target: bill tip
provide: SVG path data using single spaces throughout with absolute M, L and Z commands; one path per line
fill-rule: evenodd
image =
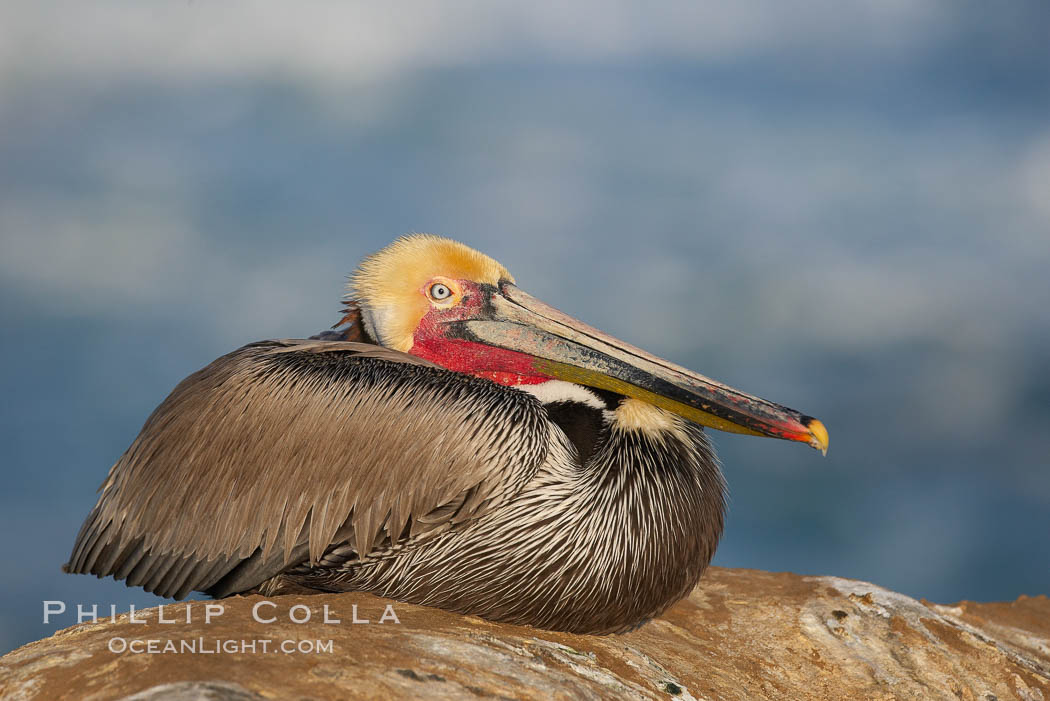
M 812 447 L 821 451 L 824 456 L 826 456 L 829 444 L 829 434 L 823 423 L 816 419 L 811 417 L 806 417 L 805 424 L 811 435 L 809 443 Z

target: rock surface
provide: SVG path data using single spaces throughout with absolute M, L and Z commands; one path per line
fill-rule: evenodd
M 1050 599 L 1025 596 L 1011 603 L 934 605 L 853 580 L 713 568 L 689 598 L 633 634 L 608 637 L 579 636 L 499 624 L 359 594 L 274 597 L 239 597 L 218 602 L 186 602 L 164 606 L 163 617 L 179 623 L 160 623 L 158 608 L 138 613 L 144 624 L 130 623 L 127 615 L 74 626 L 0 657 L 0 696 L 4 699 L 56 699 L 215 700 L 389 698 L 478 699 L 937 699 L 1050 701 Z M 155 641 L 155 654 L 118 650 L 134 640 Z M 284 640 L 314 651 L 288 654 L 276 649 Z M 206 624 L 204 607 L 221 603 L 226 610 Z M 277 618 L 272 624 L 252 621 L 252 606 L 267 601 L 258 608 L 260 618 Z M 325 604 L 339 624 L 322 624 Z M 312 621 L 297 625 L 289 617 L 303 618 L 308 610 Z M 368 624 L 353 624 L 353 606 Z M 184 652 L 162 652 L 168 643 Z M 400 622 L 389 620 L 388 603 Z M 256 651 L 241 648 L 254 639 Z M 238 649 L 216 652 L 225 643 Z M 271 641 L 263 653 L 261 640 Z

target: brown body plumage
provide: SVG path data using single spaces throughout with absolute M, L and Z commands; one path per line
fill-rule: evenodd
M 260 342 L 226 355 L 182 382 L 151 416 L 133 444 L 112 469 L 79 536 L 66 570 L 115 577 L 163 596 L 180 598 L 195 590 L 218 596 L 247 592 L 362 591 L 498 620 L 576 632 L 604 633 L 628 630 L 658 614 L 692 590 L 710 561 L 723 528 L 725 488 L 712 448 L 696 420 L 740 424 L 750 432 L 774 430 L 741 423 L 737 395 L 725 411 L 709 405 L 679 406 L 673 386 L 658 401 L 647 387 L 648 377 L 609 369 L 619 351 L 643 353 L 623 344 L 593 359 L 550 349 L 571 336 L 545 337 L 538 355 L 521 356 L 523 320 L 514 316 L 505 348 L 480 341 L 507 315 L 492 308 L 522 297 L 490 259 L 467 264 L 450 262 L 426 260 L 423 293 L 454 292 L 433 302 L 444 337 L 417 331 L 406 341 L 389 294 L 366 289 L 361 311 L 351 303 L 342 329 L 310 340 Z M 569 377 L 598 368 L 613 378 L 566 382 L 553 375 L 570 365 Z M 523 376 L 522 357 L 543 360 L 542 375 Z M 579 324 L 591 345 L 604 351 L 607 337 Z M 565 323 L 537 302 L 543 324 Z M 424 307 L 418 329 L 435 326 Z M 368 276 L 383 275 L 374 258 Z

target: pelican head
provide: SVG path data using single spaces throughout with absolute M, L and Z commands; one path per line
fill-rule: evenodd
M 819 420 L 783 406 L 740 391 L 662 359 L 608 335 L 549 306 L 518 288 L 509 272 L 495 260 L 460 243 L 437 236 L 419 234 L 404 237 L 364 260 L 351 281 L 352 293 L 360 307 L 365 330 L 381 345 L 432 361 L 448 369 L 485 378 L 503 385 L 520 386 L 559 380 L 617 393 L 681 416 L 700 425 L 731 432 L 804 442 L 826 454 L 829 433 Z

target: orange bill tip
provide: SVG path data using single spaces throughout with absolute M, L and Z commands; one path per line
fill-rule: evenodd
M 829 444 L 829 434 L 822 422 L 814 418 L 808 418 L 805 424 L 811 435 L 808 441 L 809 445 L 816 449 L 821 450 L 822 454 L 826 456 Z

